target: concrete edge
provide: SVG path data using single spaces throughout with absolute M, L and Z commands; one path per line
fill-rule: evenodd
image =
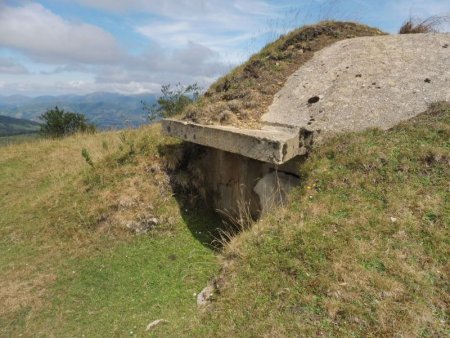
M 268 126 L 267 128 L 259 129 L 244 129 L 227 126 L 204 125 L 183 121 L 171 119 L 164 119 L 162 122 L 163 132 L 167 135 L 197 144 L 214 148 L 233 153 L 264 162 L 276 164 L 282 164 L 296 156 L 307 153 L 305 147 L 300 147 L 300 131 L 296 128 L 288 128 Z

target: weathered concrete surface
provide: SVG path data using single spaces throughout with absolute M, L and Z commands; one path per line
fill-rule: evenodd
M 417 34 L 413 35 L 365 37 L 341 41 L 321 51 L 289 78 L 285 86 L 276 96 L 268 112 L 262 117 L 263 127 L 260 131 L 221 126 L 208 126 L 173 120 L 163 120 L 163 128 L 166 134 L 208 147 L 200 165 L 204 176 L 207 199 L 213 207 L 234 216 L 250 213 L 254 218 L 269 211 L 274 201 L 278 203 L 283 201 L 289 188 L 298 182 L 296 176 L 299 162 L 310 147 L 312 140 L 316 143 L 325 137 L 341 132 L 358 131 L 373 127 L 387 129 L 426 110 L 430 103 L 443 100 L 450 101 L 450 34 Z
M 205 153 L 197 164 L 203 174 L 203 179 L 207 203 L 223 215 L 235 218 L 251 216 L 255 219 L 261 215 L 270 211 L 273 206 L 285 201 L 288 192 L 298 181 L 298 167 L 301 156 L 294 158 L 280 166 L 255 160 L 244 156 L 212 148 L 205 147 Z
M 279 123 L 295 126 L 318 132 L 314 136 L 316 142 L 325 136 L 341 132 L 358 131 L 374 127 L 387 129 L 426 110 L 430 103 L 443 100 L 450 101 L 450 34 L 413 34 L 411 35 L 396 35 L 358 38 L 340 41 L 319 52 L 308 62 L 290 77 L 283 89 L 277 94 L 268 112 L 262 118 L 262 122 Z M 314 96 L 320 99 L 315 103 L 307 103 Z
M 300 182 L 298 177 L 278 171 L 272 171 L 257 181 L 257 183 L 252 190 L 258 195 L 259 201 L 259 205 L 261 214 L 265 214 L 271 210 L 272 208 L 286 203 L 288 194 L 293 187 L 298 186 Z
M 164 131 L 169 135 L 194 143 L 241 155 L 264 162 L 279 164 L 283 163 L 298 155 L 306 153 L 306 147 L 299 146 L 299 128 L 288 128 L 269 126 L 264 126 L 263 129 L 244 129 L 227 126 L 218 126 L 202 125 L 189 122 L 170 119 L 167 119 L 162 122 Z

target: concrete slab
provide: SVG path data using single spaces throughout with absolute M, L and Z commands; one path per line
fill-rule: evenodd
M 243 129 L 229 126 L 203 125 L 190 122 L 168 119 L 163 121 L 163 129 L 166 134 L 191 142 L 236 154 L 260 161 L 276 164 L 282 164 L 295 157 L 306 153 L 312 143 L 312 138 L 316 144 L 326 137 L 337 133 L 359 131 L 369 128 L 387 129 L 426 110 L 429 104 L 438 101 L 450 101 L 450 33 L 443 34 L 422 34 L 378 36 L 349 39 L 338 42 L 318 53 L 289 78 L 282 90 L 277 94 L 267 113 L 262 116 L 262 129 Z
M 289 160 L 298 155 L 306 153 L 306 146 L 299 146 L 299 129 L 266 125 L 261 129 L 244 129 L 227 126 L 203 125 L 189 122 L 171 119 L 165 119 L 162 122 L 164 132 L 168 135 L 176 137 L 186 141 L 241 155 L 247 157 L 264 162 L 276 164 L 281 164 Z
M 314 143 L 329 135 L 344 132 L 360 131 L 369 128 L 387 129 L 426 110 L 429 104 L 436 101 L 450 101 L 450 34 L 428 34 L 394 35 L 356 38 L 341 41 L 315 54 L 315 56 L 290 77 L 284 87 L 276 96 L 268 112 L 262 118 L 263 122 L 284 124 L 307 129 L 314 132 Z

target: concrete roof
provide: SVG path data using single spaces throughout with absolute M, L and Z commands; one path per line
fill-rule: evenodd
M 267 113 L 262 118 L 263 122 L 280 123 L 322 132 L 314 136 L 316 141 L 324 136 L 341 132 L 360 131 L 369 128 L 387 129 L 426 110 L 430 103 L 438 101 L 450 101 L 450 34 L 413 34 L 409 35 L 393 35 L 358 38 L 340 41 L 315 54 L 313 58 L 290 77 L 285 85 L 275 98 Z
M 315 142 L 320 142 L 323 138 L 340 132 L 359 131 L 369 128 L 387 129 L 426 110 L 430 103 L 438 101 L 450 101 L 450 34 L 436 34 L 390 35 L 349 39 L 338 42 L 319 52 L 288 79 L 287 83 L 275 97 L 268 111 L 262 118 L 263 126 L 260 130 L 231 127 L 203 125 L 173 120 L 163 120 L 164 131 L 168 134 L 188 141 L 238 154 L 265 162 L 280 164 L 300 154 L 305 154 L 312 134 Z

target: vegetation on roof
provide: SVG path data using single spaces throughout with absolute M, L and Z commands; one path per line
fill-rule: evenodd
M 302 65 L 313 57 L 314 53 L 340 40 L 357 37 L 380 35 L 385 34 L 378 29 L 351 22 L 323 22 L 318 24 L 299 28 L 269 44 L 243 64 L 239 66 L 213 84 L 198 101 L 186 108 L 184 115 L 184 119 L 204 124 L 228 124 L 238 126 L 257 126 L 260 118 L 271 104 L 275 94 L 281 89 L 289 77 Z

